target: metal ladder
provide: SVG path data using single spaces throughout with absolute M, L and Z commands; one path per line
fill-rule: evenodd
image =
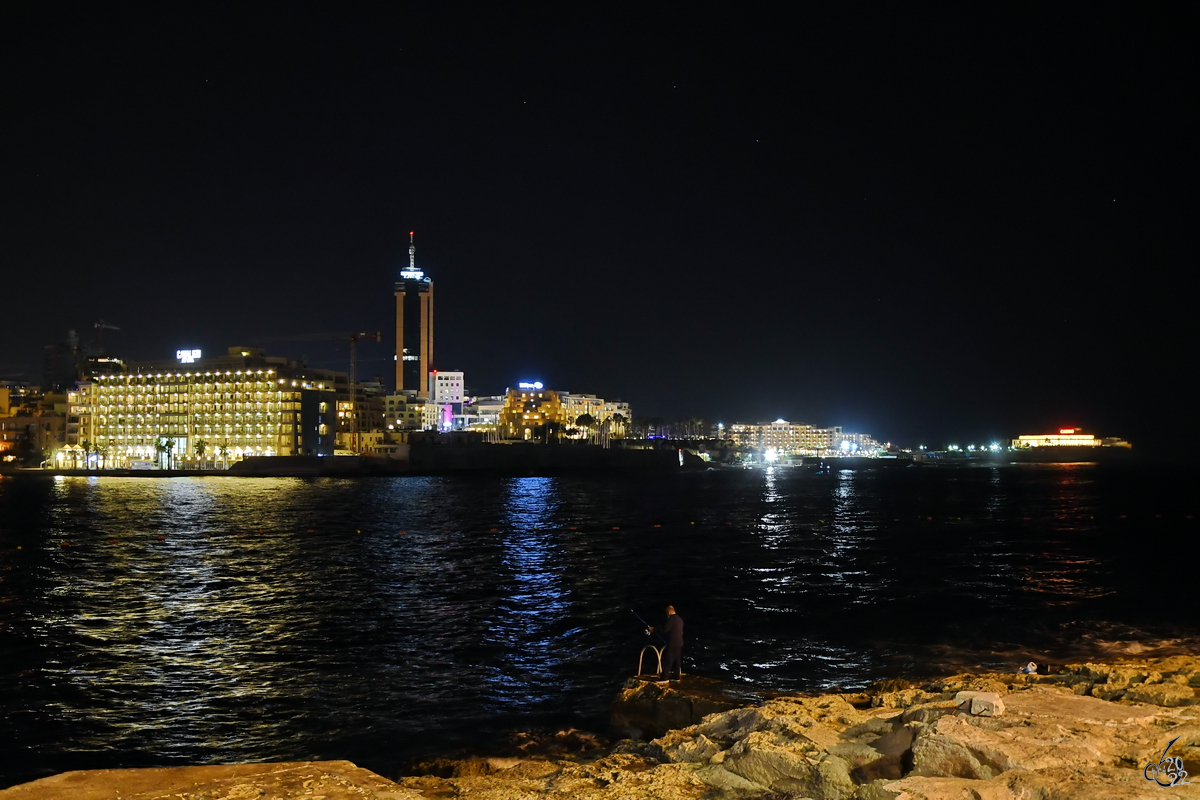
M 646 650 L 651 650 L 655 652 L 657 665 L 656 675 L 662 675 L 662 654 L 665 648 L 660 648 L 653 645 L 646 645 L 642 650 L 639 656 L 637 675 L 641 676 L 645 674 L 642 670 L 644 657 Z

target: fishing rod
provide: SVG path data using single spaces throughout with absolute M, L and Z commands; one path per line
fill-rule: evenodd
M 646 630 L 646 634 L 649 635 L 652 631 L 651 626 L 632 609 L 629 609 L 632 614 L 642 623 Z M 655 635 L 664 645 L 667 644 L 666 640 L 659 634 L 655 633 Z

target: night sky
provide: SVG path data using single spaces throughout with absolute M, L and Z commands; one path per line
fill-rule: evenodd
M 3 60 L 0 378 L 41 380 L 41 349 L 75 329 L 88 340 L 100 318 L 122 329 L 104 334 L 109 352 L 134 360 L 170 358 L 177 348 L 252 345 L 346 371 L 350 346 L 334 334 L 382 330 L 386 344 L 362 343 L 360 374 L 392 374 L 393 283 L 415 229 L 418 262 L 436 284 L 436 367 L 465 370 L 470 390 L 490 395 L 526 379 L 631 402 L 636 415 L 756 422 L 778 417 L 863 431 L 906 445 L 992 440 L 1074 424 L 1151 449 L 1192 419 L 1197 202 L 1196 4 L 1062 6 L 809 4 L 455 4 L 22 4 L 0 11 L 0 56 Z

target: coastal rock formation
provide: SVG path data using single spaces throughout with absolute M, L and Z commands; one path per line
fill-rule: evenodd
M 608 747 L 577 730 L 517 743 L 517 757 L 440 760 L 424 765 L 423 774 L 387 781 L 347 762 L 206 767 L 177 770 L 118 770 L 65 774 L 0 791 L 0 800 L 110 800 L 273 798 L 319 796 L 329 798 L 524 800 L 543 797 L 581 800 L 938 800 L 949 797 L 982 800 L 1200 800 L 1200 657 L 1176 657 L 1106 665 L 1079 664 L 1050 675 L 1001 674 L 957 675 L 913 687 L 894 682 L 865 693 L 775 697 L 754 701 L 719 691 L 715 682 L 691 678 L 668 685 L 630 681 L 614 706 L 613 719 L 629 731 L 652 732 Z
M 512 760 L 499 765 L 463 766 L 456 776 L 402 778 L 398 783 L 431 796 L 505 800 L 540 797 L 646 800 L 653 798 L 811 798 L 815 800 L 923 800 L 935 798 L 977 798 L 981 800 L 1121 800 L 1137 798 L 1200 798 L 1200 658 L 1179 657 L 1111 665 L 1079 664 L 1052 675 L 997 674 L 952 676 L 916 687 L 890 686 L 872 693 L 780 697 L 695 717 L 716 696 L 711 686 L 690 697 L 687 685 L 630 684 L 622 692 L 613 715 L 630 729 L 650 730 L 669 722 L 685 723 L 650 740 L 624 739 L 605 757 L 585 762 Z
M 324 761 L 162 768 L 71 771 L 1 790 L 0 800 L 169 800 L 276 800 L 305 797 L 329 800 L 424 800 L 420 793 L 404 788 L 348 761 Z
M 686 680 L 687 690 L 681 691 L 668 682 L 644 682 L 633 678 L 627 683 L 611 706 L 610 723 L 613 730 L 630 738 L 654 738 L 674 729 L 682 728 L 698 723 L 707 715 L 734 708 L 747 702 L 746 698 L 738 699 L 730 696 L 719 682 L 692 676 Z

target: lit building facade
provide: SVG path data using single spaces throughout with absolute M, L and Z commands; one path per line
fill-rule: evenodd
M 821 428 L 803 423 L 794 423 L 781 419 L 775 421 L 755 424 L 735 423 L 729 427 L 728 434 L 738 446 L 749 449 L 764 449 L 772 448 L 782 454 L 815 454 L 824 451 L 834 445 L 834 439 L 841 434 L 841 427 Z
M 461 427 L 458 423 L 463 412 L 465 376 L 461 371 L 434 371 L 429 375 L 430 396 L 433 404 L 437 406 L 438 414 L 436 426 L 438 430 L 446 431 Z
M 831 446 L 837 450 L 858 455 L 865 454 L 873 454 L 885 448 L 868 434 L 860 433 L 842 432 L 839 427 L 836 434 L 831 437 Z
M 337 381 L 335 385 L 338 395 L 338 425 L 337 444 L 340 451 L 358 454 L 368 452 L 366 435 L 371 432 L 382 432 L 384 425 L 384 397 L 385 391 L 380 381 L 370 381 L 358 382 L 352 393 L 348 381 L 340 374 L 335 374 Z
M 581 416 L 588 415 L 594 419 L 592 432 L 580 428 L 576 436 L 584 439 L 591 433 L 602 433 L 612 438 L 624 438 L 632 418 L 629 404 L 621 401 L 609 401 L 590 394 L 564 393 L 561 396 L 570 427 L 578 427 L 578 421 Z
M 506 395 L 482 396 L 465 399 L 461 413 L 456 420 L 455 429 L 474 431 L 494 434 L 498 430 L 499 419 L 505 405 Z
M 594 395 L 569 393 L 544 388 L 542 382 L 525 382 L 508 391 L 498 417 L 497 428 L 502 438 L 527 440 L 560 437 L 566 436 L 568 430 L 574 430 L 574 438 L 586 438 L 593 433 L 609 438 L 623 438 L 631 419 L 631 411 L 628 404 L 620 401 L 607 401 Z M 589 432 L 577 428 L 579 417 L 589 414 L 593 419 L 593 430 Z
M 432 280 L 415 267 L 415 245 L 410 232 L 409 269 L 400 271 L 400 280 L 396 281 L 394 287 L 396 314 L 396 392 L 412 391 L 421 397 L 429 398 L 429 387 L 427 379 L 433 366 L 434 289 Z
M 165 454 L 171 464 L 229 463 L 250 456 L 299 455 L 333 455 L 337 428 L 337 396 L 334 373 L 305 368 L 287 359 L 266 357 L 261 351 L 231 347 L 228 356 L 204 359 L 198 351 L 181 351 L 177 362 L 130 363 L 126 372 L 94 376 L 68 393 L 67 445 L 100 453 L 106 465 L 117 467 L 143 461 L 157 461 Z
M 440 405 L 447 404 L 459 404 L 463 403 L 464 381 L 464 373 L 460 371 L 452 371 L 440 372 L 435 370 L 430 375 L 429 381 L 430 385 L 430 394 L 433 402 Z
M 840 425 L 824 428 L 802 423 L 792 423 L 782 419 L 756 424 L 736 423 L 726 429 L 727 434 L 740 448 L 765 450 L 772 449 L 782 455 L 816 455 L 849 451 L 858 454 L 877 452 L 882 447 L 868 434 L 842 432 Z
M 1017 449 L 1044 447 L 1115 447 L 1130 448 L 1131 444 L 1118 438 L 1098 438 L 1093 435 L 1083 433 L 1079 428 L 1064 428 L 1053 434 L 1022 435 L 1012 441 L 1012 448 Z
M 37 454 L 39 462 L 46 451 L 55 449 L 56 445 L 64 440 L 66 414 L 40 413 L 35 415 L 23 414 L 8 416 L 0 416 L 0 461 L 10 461 L 21 449 L 23 443 L 30 453 Z
M 411 394 L 395 394 L 383 398 L 383 416 L 384 428 L 389 431 L 422 431 L 435 429 L 438 423 L 440 407 L 423 397 L 417 397 Z
M 544 388 L 541 382 L 519 384 L 517 388 L 508 390 L 505 397 L 505 403 L 499 417 L 498 428 L 504 438 L 522 440 L 543 440 L 549 437 L 550 428 L 556 429 L 560 436 L 568 426 L 567 413 L 560 392 Z

